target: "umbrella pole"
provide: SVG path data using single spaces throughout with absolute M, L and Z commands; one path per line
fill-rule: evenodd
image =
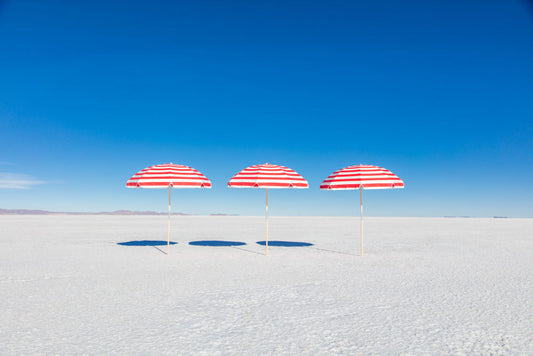
M 171 205 L 171 187 L 169 184 L 169 200 L 168 211 L 168 215 L 167 234 L 167 255 L 169 255 L 169 242 L 170 224 Z
M 265 247 L 266 245 L 265 255 L 268 255 L 268 188 L 266 188 L 266 205 L 265 216 L 266 234 Z
M 360 189 L 360 232 L 360 239 L 361 247 L 360 245 L 361 256 L 363 256 L 363 199 L 362 197 L 363 187 L 361 184 Z

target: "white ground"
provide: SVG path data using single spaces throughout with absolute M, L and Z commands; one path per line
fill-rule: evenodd
M 258 242 L 264 240 L 264 217 L 172 217 L 171 240 L 177 241 L 168 257 L 164 253 L 166 246 L 121 246 L 119 242 L 146 240 L 166 240 L 166 216 L 0 216 L 0 355 L 34 354 L 310 354 L 533 354 L 533 219 L 369 218 L 365 222 L 365 257 L 359 257 L 359 221 L 354 218 L 271 218 L 270 239 L 313 243 L 308 247 L 271 247 L 267 258 Z M 193 246 L 189 242 L 203 240 L 237 241 L 247 245 L 231 247 Z

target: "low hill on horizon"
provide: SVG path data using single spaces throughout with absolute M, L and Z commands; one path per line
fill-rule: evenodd
M 110 212 L 60 212 L 44 210 L 28 209 L 0 209 L 0 215 L 167 215 L 168 213 L 149 211 L 140 211 L 122 210 L 118 210 Z M 170 215 L 191 215 L 179 212 L 175 212 Z

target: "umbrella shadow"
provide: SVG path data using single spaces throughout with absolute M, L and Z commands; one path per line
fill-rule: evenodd
M 313 246 L 314 244 L 306 242 L 286 241 L 269 241 L 268 244 L 269 246 L 288 247 L 304 247 Z M 258 241 L 257 244 L 264 246 L 266 245 L 266 241 Z
M 262 253 L 261 253 L 244 248 L 240 247 L 246 245 L 246 243 L 245 242 L 233 241 L 211 240 L 203 240 L 199 241 L 193 241 L 189 242 L 189 245 L 196 246 L 220 247 L 229 247 L 243 251 L 262 255 Z
M 168 241 L 156 240 L 132 240 L 134 241 L 118 242 L 117 245 L 126 246 L 150 246 L 165 254 L 167 254 L 168 253 L 162 250 L 157 246 L 163 246 L 167 245 L 167 242 Z M 168 244 L 171 245 L 175 245 L 178 243 L 171 240 Z
M 199 241 L 193 241 L 189 242 L 189 245 L 196 246 L 221 247 L 230 247 L 246 245 L 246 243 L 237 241 L 233 241 L 213 240 L 201 240 Z

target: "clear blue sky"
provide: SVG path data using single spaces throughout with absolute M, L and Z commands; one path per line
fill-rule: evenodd
M 228 213 L 259 216 L 264 210 L 264 190 L 225 188 L 230 176 L 250 165 L 268 162 L 292 167 L 310 182 L 310 190 L 275 190 L 269 198 L 272 215 L 352 215 L 358 213 L 358 191 L 320 192 L 318 184 L 334 170 L 353 164 L 374 164 L 390 169 L 405 181 L 406 189 L 365 192 L 365 213 L 371 216 L 439 216 L 448 215 L 533 217 L 533 5 L 526 1 L 455 0 L 443 1 L 114 1 L 0 1 L 0 208 L 23 208 L 67 211 L 166 210 L 165 190 L 125 189 L 126 179 L 148 165 L 171 162 L 193 166 L 213 181 L 213 190 L 174 190 L 174 210 L 195 214 Z

